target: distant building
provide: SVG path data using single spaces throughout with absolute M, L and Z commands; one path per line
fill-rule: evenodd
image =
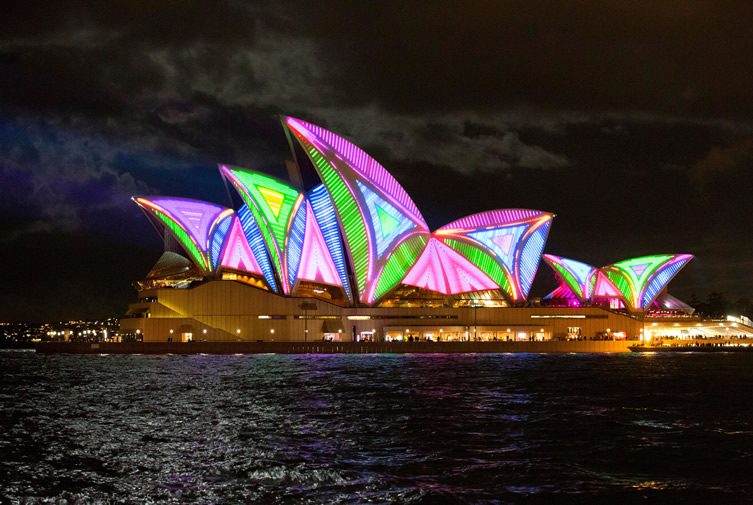
M 600 268 L 557 256 L 543 255 L 560 282 L 560 287 L 542 301 L 528 299 L 554 216 L 542 210 L 502 209 L 473 214 L 431 232 L 415 203 L 387 170 L 357 146 L 330 131 L 298 119 L 283 116 L 282 123 L 290 143 L 293 161 L 289 163 L 290 183 L 256 171 L 220 164 L 220 175 L 235 189 L 242 203 L 236 210 L 212 203 L 176 197 L 133 197 L 164 238 L 165 252 L 144 279 L 136 283 L 140 295 L 120 324 L 123 337 L 157 341 L 216 340 L 518 340 L 643 338 L 645 316 L 657 313 L 665 318 L 692 319 L 693 309 L 665 292 L 667 284 L 693 256 L 685 254 L 656 255 L 628 260 Z

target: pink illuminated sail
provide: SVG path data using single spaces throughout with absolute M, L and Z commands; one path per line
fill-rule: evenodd
M 498 285 L 492 281 L 489 277 L 458 253 L 438 240 L 431 238 L 421 256 L 407 275 L 403 283 L 446 294 L 455 294 L 473 291 L 500 289 Z
M 301 255 L 301 260 L 298 272 L 298 279 L 311 281 L 336 286 L 343 286 L 334 263 L 330 255 L 323 236 L 315 218 L 311 206 L 307 203 L 307 212 L 304 239 Z
M 249 245 L 243 230 L 239 219 L 234 217 L 231 227 L 227 235 L 224 251 L 221 260 L 221 266 L 235 270 L 243 271 L 255 274 L 262 274 L 261 269 Z
M 610 280 L 599 270 L 595 283 L 593 297 L 619 298 L 622 298 L 623 296 Z

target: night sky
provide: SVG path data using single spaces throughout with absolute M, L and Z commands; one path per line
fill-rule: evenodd
M 413 197 L 432 229 L 470 213 L 504 207 L 534 208 L 557 213 L 545 251 L 599 265 L 649 253 L 692 253 L 697 257 L 674 281 L 670 290 L 682 299 L 722 290 L 732 299 L 753 295 L 753 2 L 615 2 L 593 1 L 533 2 L 265 2 L 261 5 L 167 0 L 163 2 L 22 2 L 3 6 L 0 25 L 0 252 L 3 268 L 0 322 L 122 315 L 136 294 L 130 283 L 144 276 L 162 252 L 161 240 L 130 198 L 133 194 L 185 196 L 229 204 L 216 162 L 232 163 L 286 178 L 284 160 L 291 156 L 277 115 L 288 114 L 319 124 L 348 137 L 387 167 Z M 531 295 L 543 296 L 555 285 L 551 272 L 542 264 Z

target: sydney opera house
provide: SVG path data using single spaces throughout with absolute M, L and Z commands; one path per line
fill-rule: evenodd
M 693 257 L 687 254 L 656 254 L 596 267 L 571 259 L 543 253 L 555 215 L 531 209 L 497 209 L 463 217 L 431 232 L 415 203 L 392 175 L 372 157 L 346 139 L 320 127 L 292 117 L 281 118 L 293 158 L 288 162 L 289 182 L 253 170 L 220 164 L 220 176 L 234 189 L 235 208 L 178 197 L 133 197 L 164 240 L 165 251 L 145 277 L 136 283 L 140 295 L 121 323 L 121 332 L 143 341 L 291 341 L 496 340 L 643 339 L 659 321 L 694 321 L 693 309 L 667 292 L 667 285 Z M 542 258 L 560 286 L 544 298 L 528 298 Z

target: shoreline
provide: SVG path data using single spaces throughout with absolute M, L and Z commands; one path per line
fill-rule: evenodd
M 36 353 L 51 354 L 271 354 L 411 354 L 520 353 L 630 353 L 629 345 L 635 345 L 636 341 L 564 341 L 518 342 L 495 341 L 489 342 L 271 342 L 229 342 L 145 342 L 99 343 L 48 342 L 35 344 Z

